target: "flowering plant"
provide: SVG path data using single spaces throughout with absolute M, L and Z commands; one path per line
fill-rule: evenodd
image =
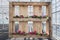
M 16 32 L 12 33 L 12 34 L 16 35 Z
M 33 18 L 41 18 L 39 19 L 43 18 L 47 18 L 48 20 L 48 16 L 44 15 L 46 16 L 39 16 L 35 15 L 27 17 L 25 17 L 22 15 L 18 16 L 17 14 L 16 16 L 13 17 L 16 18 L 30 18 L 28 17 Z
M 25 35 L 25 34 L 24 30 L 22 33 L 19 29 L 17 32 L 11 33 L 15 35 L 17 34 L 21 35 Z
M 20 29 L 19 31 L 18 29 L 17 33 L 21 33 Z
M 24 31 L 19 33 L 20 35 L 24 35 L 26 33 Z
M 36 18 L 38 16 L 34 15 L 29 17 L 33 18 Z
M 37 16 L 35 15 L 33 15 L 32 18 L 37 18 Z
M 24 30 L 22 33 L 20 30 L 19 30 L 16 32 L 21 35 L 25 34 Z
M 42 18 L 47 18 L 49 16 L 42 16 Z
M 20 15 L 20 18 L 24 18 L 24 16 L 22 15 Z
M 43 17 L 41 16 L 37 17 L 41 19 Z
M 35 31 L 33 32 L 29 32 L 29 34 L 36 35 L 38 33 Z
M 13 17 L 15 18 L 19 18 L 19 16 L 17 15 L 15 16 Z
M 46 36 L 48 34 L 46 33 L 43 35 Z
M 37 33 L 36 31 L 32 32 L 26 33 L 23 31 L 24 32 L 18 31 L 16 34 L 15 32 L 11 34 L 17 35 L 15 34 L 21 35 L 29 35 L 27 34 L 36 35 L 45 36 L 49 35 L 47 33 L 43 34 L 44 33 Z

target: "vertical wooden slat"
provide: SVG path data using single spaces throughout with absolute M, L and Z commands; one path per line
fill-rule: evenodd
M 37 31 L 38 33 L 38 27 L 37 24 L 38 26 L 37 22 L 33 22 L 33 31 Z
M 46 21 L 46 32 L 49 36 L 49 21 Z
M 14 11 L 13 13 L 14 9 L 14 5 L 13 7 L 11 2 L 9 6 L 9 33 L 12 32 L 11 28 L 12 30 L 12 25 L 13 15 Z
M 21 30 L 21 25 L 19 21 L 19 29 L 17 30 Z
M 10 37 L 12 36 L 10 35 L 13 31 L 12 30 L 12 22 L 9 22 L 9 38 Z
M 28 16 L 28 6 L 20 6 L 20 15 L 23 15 L 24 17 Z
M 23 32 L 23 31 L 26 32 L 28 31 L 27 22 L 22 21 L 24 22 L 19 22 L 19 30 Z
M 33 22 L 33 31 L 37 31 L 36 22 Z
M 39 11 L 41 17 L 42 15 L 42 6 L 39 6 Z
M 49 36 L 49 21 L 46 21 L 46 32 Z M 46 9 L 46 15 L 49 16 L 49 6 L 47 4 Z
M 51 8 L 51 4 L 50 2 L 49 9 L 49 18 L 50 16 L 49 23 L 49 37 L 52 38 L 52 18 L 51 20 L 52 16 L 51 12 L 52 12 Z
M 42 22 L 40 22 L 40 28 L 39 29 L 41 34 L 42 32 Z
M 12 33 L 12 22 L 10 22 L 9 25 L 9 33 Z
M 39 22 L 33 22 L 33 31 L 37 31 L 37 33 L 42 33 L 42 26 L 41 22 L 37 21 Z
M 33 14 L 39 16 L 40 16 L 40 12 L 39 14 L 40 10 L 39 12 L 39 6 L 33 6 Z
M 42 21 L 40 21 L 40 30 L 39 30 L 41 34 L 42 32 Z M 41 17 L 42 15 L 42 6 L 39 6 L 40 14 Z
M 42 22 L 39 22 L 38 20 L 37 25 L 38 29 L 38 33 L 42 33 Z
M 28 16 L 28 6 L 20 6 L 20 15 L 24 15 L 22 16 L 26 17 Z M 22 22 L 20 23 L 22 27 L 20 28 L 22 28 L 27 25 L 24 24 L 28 24 L 26 22 Z M 25 31 L 25 27 L 24 30 L 20 29 L 23 31 Z M 23 25 L 22 26 L 22 24 L 23 24 Z
M 46 8 L 46 15 L 49 16 L 49 5 L 47 5 Z
M 9 5 L 9 38 L 11 36 L 10 33 L 14 32 L 12 30 L 12 21 L 13 19 L 14 7 L 10 1 Z
M 22 26 L 22 22 L 19 22 L 19 30 L 22 31 L 23 31 Z
M 14 21 L 12 23 L 12 30 L 14 34 L 15 32 L 15 25 L 16 25 Z
M 25 32 L 28 33 L 28 21 L 26 21 L 25 24 Z
M 21 26 L 20 25 L 21 25 L 19 21 L 19 28 L 18 30 L 21 30 Z
M 35 15 L 40 16 L 42 16 L 42 6 L 34 6 L 34 9 L 33 10 Z M 34 30 L 38 30 L 38 33 L 42 33 L 42 22 L 38 22 L 38 24 L 37 25 L 39 24 L 41 26 L 37 26 L 36 25 L 34 21 L 34 26 L 35 26 L 37 27 L 34 27 Z

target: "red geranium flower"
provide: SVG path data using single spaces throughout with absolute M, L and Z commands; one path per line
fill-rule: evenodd
M 24 18 L 24 16 L 22 15 L 19 16 L 22 18 Z
M 32 17 L 34 18 L 38 16 L 34 15 Z
M 36 16 L 35 14 L 34 16 Z
M 33 32 L 36 33 L 36 31 Z
M 29 34 L 32 34 L 34 32 L 29 32 Z
M 18 33 L 21 35 L 25 34 L 25 32 L 23 31 L 23 32 Z
M 21 33 L 26 33 L 24 31 Z
M 34 31 L 34 35 L 35 34 L 38 32 Z
M 30 16 L 33 18 L 38 17 L 36 15 L 32 15 L 34 16 Z
M 21 33 L 21 31 L 19 30 L 16 32 Z
M 12 33 L 12 34 L 16 35 L 16 32 Z
M 30 32 L 28 33 L 33 35 L 36 34 L 36 31 L 32 32 Z

